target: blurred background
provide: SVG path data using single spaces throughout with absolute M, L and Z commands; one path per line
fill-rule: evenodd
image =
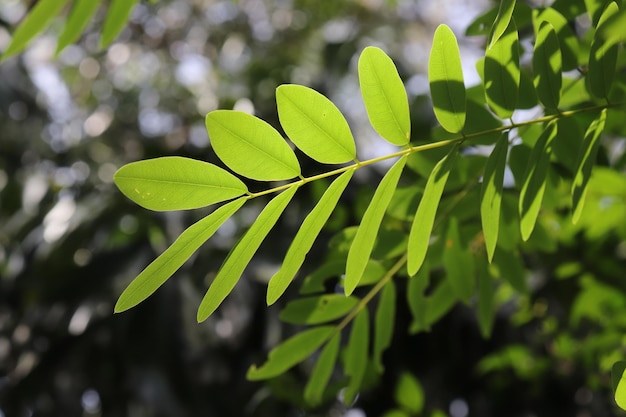
M 467 85 L 480 82 L 473 65 L 483 52 L 484 37 L 463 37 L 466 26 L 496 3 L 485 0 L 238 0 L 161 0 L 154 3 L 139 2 L 121 36 L 106 50 L 98 50 L 98 36 L 106 10 L 103 6 L 79 42 L 53 57 L 60 21 L 21 54 L 0 64 L 0 417 L 43 416 L 379 416 L 395 406 L 393 387 L 399 375 L 407 370 L 420 380 L 428 410 L 440 409 L 449 416 L 616 416 L 604 369 L 620 357 L 614 348 L 603 358 L 604 346 L 623 345 L 624 319 L 618 326 L 596 325 L 593 341 L 564 331 L 559 322 L 570 312 L 548 309 L 546 300 L 579 290 L 558 281 L 532 295 L 498 318 L 492 340 L 482 340 L 470 310 L 459 305 L 428 334 L 408 335 L 409 311 L 400 302 L 394 348 L 386 356 L 386 374 L 377 386 L 363 393 L 352 407 L 331 400 L 315 411 L 304 408 L 301 396 L 306 376 L 297 372 L 267 383 L 250 383 L 244 378 L 249 365 L 262 362 L 268 350 L 295 330 L 278 321 L 279 306 L 265 307 L 265 285 L 281 260 L 301 219 L 319 195 L 321 184 L 298 195 L 229 298 L 207 322 L 196 324 L 196 309 L 212 277 L 241 232 L 254 220 L 264 202 L 248 205 L 224 226 L 178 273 L 144 303 L 123 314 L 112 315 L 116 299 L 128 283 L 190 224 L 210 211 L 151 213 L 125 199 L 112 183 L 113 172 L 127 162 L 158 156 L 181 155 L 217 163 L 204 127 L 204 115 L 217 108 L 246 110 L 278 127 L 274 91 L 282 83 L 298 83 L 317 89 L 333 100 L 349 119 L 361 160 L 390 152 L 369 126 L 359 94 L 356 64 L 360 50 L 369 45 L 381 46 L 395 61 L 409 93 L 416 135 L 426 138 L 435 123 L 429 106 L 426 68 L 433 32 L 438 24 L 447 23 L 459 37 Z M 0 0 L 0 51 L 7 47 L 12 33 L 32 1 Z M 626 271 L 624 257 L 615 257 L 616 236 L 593 247 L 607 274 L 617 276 Z M 566 257 L 580 256 L 580 245 L 528 260 L 538 270 L 553 271 Z M 325 238 L 350 223 L 353 216 L 349 194 L 315 249 L 322 257 Z M 600 321 L 626 306 L 626 298 L 608 288 L 591 288 L 610 298 L 610 310 L 599 312 Z M 373 168 L 354 179 L 365 188 L 371 188 L 381 175 Z M 307 176 L 325 169 L 302 158 Z M 576 340 L 587 340 L 589 349 L 581 353 Z M 254 191 L 264 184 L 248 183 Z

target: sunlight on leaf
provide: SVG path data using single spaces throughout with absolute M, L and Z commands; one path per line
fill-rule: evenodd
M 138 0 L 111 0 L 105 21 L 103 27 L 99 45 L 101 49 L 109 45 L 120 33 L 128 21 L 134 7 Z
M 562 58 L 562 71 L 576 70 L 579 65 L 579 55 L 582 56 L 579 52 L 580 47 L 578 39 L 571 27 L 571 23 L 561 14 L 553 8 L 549 7 L 541 10 L 533 10 L 533 25 L 536 34 L 539 30 L 543 21 L 550 23 L 554 29 L 559 42 L 559 47 Z
M 481 189 L 481 221 L 483 229 L 483 233 L 489 261 L 492 261 L 498 238 L 500 219 L 500 213 L 503 185 L 508 145 L 508 133 L 503 133 L 491 153 L 486 163 Z
M 606 8 L 599 19 L 597 32 L 594 37 L 589 55 L 588 73 L 586 78 L 590 93 L 596 97 L 606 99 L 608 96 L 615 76 L 617 61 L 618 49 L 618 45 L 607 43 L 602 37 L 603 26 L 612 16 L 617 15 L 619 10 L 616 2 L 611 2 Z
M 322 401 L 323 393 L 332 375 L 338 355 L 340 343 L 340 333 L 336 333 L 330 340 L 324 348 L 321 353 L 306 385 L 304 393 L 304 397 L 307 403 L 313 406 L 317 405 Z
M 548 108 L 555 109 L 558 107 L 561 94 L 562 74 L 562 60 L 558 37 L 551 23 L 543 21 L 540 25 L 537 35 L 533 56 L 533 61 L 534 83 L 539 100 Z
M 512 21 L 513 12 L 515 8 L 516 0 L 501 0 L 498 12 L 492 28 L 492 32 L 488 44 L 488 49 L 492 48 L 495 43 L 499 41 L 500 37 L 505 33 L 510 26 L 510 22 Z
M 486 52 L 484 64 L 484 76 L 485 94 L 488 105 L 498 117 L 503 119 L 510 118 L 517 105 L 517 99 L 520 81 L 519 52 L 519 45 L 517 29 L 513 20 L 511 20 L 509 26 L 499 39 L 498 41 L 494 42 Z

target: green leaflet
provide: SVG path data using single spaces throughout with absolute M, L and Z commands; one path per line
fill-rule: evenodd
M 518 33 L 514 21 L 511 19 L 509 25 L 498 40 L 491 44 L 486 52 L 484 64 L 484 77 L 485 95 L 487 103 L 494 113 L 503 119 L 510 118 L 517 105 L 517 99 L 520 82 L 519 49 Z
M 344 404 L 352 404 L 358 393 L 366 370 L 368 358 L 369 334 L 369 317 L 367 309 L 362 309 L 356 317 L 353 323 L 346 351 L 345 362 L 345 374 L 350 378 L 348 385 L 344 390 Z
M 356 159 L 356 150 L 354 140 L 347 122 L 337 107 L 327 98 L 313 89 L 298 85 L 280 85 L 276 91 L 276 98 L 280 122 L 285 132 L 294 144 L 307 155 L 318 162 L 333 164 L 344 163 Z
M 316 238 L 332 213 L 351 178 L 355 170 L 348 170 L 336 179 L 328 188 L 314 208 L 306 217 L 293 240 L 291 244 L 280 269 L 269 281 L 267 292 L 267 304 L 271 305 L 282 295 L 303 263 L 307 254 L 312 246 Z
M 536 41 L 532 60 L 533 64 L 534 79 L 533 80 L 539 100 L 549 109 L 556 109 L 559 103 L 561 92 L 562 77 L 561 73 L 562 67 L 562 60 L 558 37 L 551 23 L 543 21 L 540 26 L 536 36 Z
M 100 3 L 100 2 L 92 0 L 76 0 L 73 6 L 71 14 L 67 20 L 63 31 L 59 37 L 57 45 L 56 54 L 60 53 L 64 48 L 77 40 L 95 13 Z
M 446 279 L 437 286 L 430 296 L 427 297 L 425 306 L 426 314 L 425 320 L 426 324 L 426 328 L 428 328 L 442 317 L 454 306 L 458 299 L 448 279 Z
M 120 168 L 114 175 L 114 182 L 123 194 L 144 208 L 157 211 L 180 210 L 199 208 L 241 196 L 248 191 L 246 185 L 236 177 L 220 167 L 205 162 L 192 159 L 174 156 L 157 158 L 130 163 Z
M 508 145 L 508 133 L 503 133 L 496 144 L 489 157 L 486 163 L 481 189 L 481 219 L 485 243 L 489 262 L 492 261 L 498 238 L 500 219 L 500 211 Z
M 270 231 L 294 195 L 299 187 L 293 186 L 271 200 L 258 216 L 256 220 L 231 251 L 224 262 L 200 304 L 197 316 L 198 322 L 204 321 L 213 313 L 234 287 L 246 267 L 264 239 Z
M 359 58 L 358 67 L 359 81 L 362 95 L 369 119 L 371 124 L 381 137 L 393 144 L 398 146 L 407 145 L 410 139 L 410 120 L 408 98 L 402 81 L 393 62 L 381 49 L 374 47 L 366 47 Z
M 377 371 L 382 374 L 384 367 L 382 361 L 382 356 L 385 350 L 390 346 L 393 335 L 396 304 L 396 289 L 393 280 L 390 280 L 384 287 L 379 298 L 378 305 L 376 310 L 375 319 L 374 338 L 373 355 L 374 365 Z
M 120 296 L 115 306 L 115 313 L 122 312 L 131 308 L 143 301 L 153 293 L 182 266 L 199 247 L 214 234 L 217 229 L 241 207 L 248 199 L 240 198 L 222 206 L 209 215 L 190 226 L 176 239 L 172 245 L 142 271 L 129 285 Z
M 570 23 L 563 15 L 553 8 L 548 8 L 541 10 L 533 10 L 533 25 L 536 34 L 539 30 L 542 22 L 547 22 L 551 24 L 554 29 L 557 36 L 562 57 L 562 70 L 567 71 L 572 70 L 577 68 L 579 64 L 579 44 L 577 36 L 571 28 Z
M 436 212 L 457 153 L 458 147 L 458 143 L 445 157 L 437 163 L 428 179 L 422 198 L 416 212 L 411 228 L 409 236 L 407 266 L 408 274 L 412 276 L 416 274 L 424 261 L 429 244 L 430 236 L 434 223 Z
M 398 405 L 403 409 L 411 413 L 409 415 L 419 415 L 423 410 L 425 403 L 425 396 L 423 388 L 415 376 L 408 372 L 403 372 L 398 378 L 396 387 L 394 391 L 394 397 Z
M 454 292 L 459 299 L 467 302 L 473 294 L 475 290 L 473 257 L 467 246 L 463 244 L 461 239 L 458 221 L 456 217 L 450 217 L 448 224 L 448 229 L 446 234 L 445 247 L 442 258 L 447 275 L 447 280 L 450 284 Z
M 428 76 L 433 107 L 436 118 L 444 129 L 452 133 L 457 133 L 462 131 L 465 124 L 466 114 L 466 95 L 459 50 L 455 35 L 449 27 L 442 24 L 436 29 L 428 65 Z
M 104 23 L 99 44 L 101 49 L 107 46 L 119 35 L 129 18 L 133 8 L 138 1 L 139 0 L 112 0 L 109 7 L 106 19 Z
M 231 169 L 239 174 L 255 180 L 266 181 L 285 180 L 300 176 L 301 173 L 299 163 L 293 151 L 288 144 L 278 132 L 266 122 L 256 117 L 242 112 L 229 110 L 216 110 L 206 115 L 206 125 L 212 147 L 219 158 Z
M 413 334 L 423 330 L 429 330 L 429 325 L 426 320 L 426 299 L 425 292 L 430 283 L 430 268 L 428 262 L 425 262 L 424 264 L 415 275 L 409 278 L 407 293 L 407 302 L 411 312 L 413 319 L 409 329 L 409 333 Z
M 358 299 L 354 297 L 346 297 L 340 294 L 325 294 L 327 295 L 308 297 L 294 300 L 289 302 L 286 306 L 280 313 L 279 317 L 282 321 L 293 324 L 319 324 L 331 321 L 342 317 L 355 307 L 358 303 Z
M 621 409 L 626 410 L 626 361 L 620 361 L 613 364 L 611 374 L 612 386 L 616 403 Z
M 618 13 L 614 14 L 608 19 L 604 21 L 601 27 L 599 27 L 597 32 L 602 39 L 605 39 L 607 46 L 626 41 L 626 31 L 624 31 L 624 27 L 626 24 L 626 9 L 622 8 Z
M 523 241 L 528 240 L 534 228 L 541 206 L 546 185 L 548 171 L 550 163 L 551 145 L 558 132 L 557 123 L 550 123 L 541 135 L 537 142 L 534 146 L 530 157 L 528 161 L 522 183 L 519 200 L 520 226 Z
M 600 141 L 598 141 L 605 127 L 607 110 L 603 109 L 598 117 L 592 121 L 585 134 L 582 147 L 579 152 L 578 160 L 576 164 L 576 173 L 572 185 L 571 193 L 573 213 L 572 217 L 572 221 L 575 225 L 580 218 L 584 206 L 588 183 L 596 157 Z
M 603 27 L 609 18 L 615 15 L 619 12 L 618 6 L 615 2 L 611 2 L 606 8 L 599 19 L 597 30 L 592 43 L 589 55 L 588 70 L 586 78 L 589 91 L 592 95 L 598 98 L 607 99 L 615 74 L 617 61 L 618 45 L 606 42 L 602 37 Z M 625 29 L 621 27 L 622 32 Z
M 319 357 L 305 388 L 304 395 L 305 400 L 309 405 L 314 406 L 320 404 L 325 389 L 332 374 L 339 350 L 340 342 L 340 333 L 338 332 L 329 341 L 322 351 Z
M 335 326 L 322 326 L 303 331 L 295 335 L 270 351 L 267 361 L 258 369 L 254 364 L 249 369 L 246 376 L 248 380 L 262 380 L 271 378 L 280 375 L 295 365 L 301 362 L 308 357 L 314 352 L 332 335 L 335 330 Z
M 48 27 L 53 18 L 59 14 L 69 0 L 40 0 L 34 6 L 23 21 L 16 30 L 10 43 L 2 56 L 3 60 L 22 51 L 35 36 Z
M 501 0 L 499 8 L 498 13 L 494 22 L 491 33 L 490 40 L 488 44 L 488 49 L 491 49 L 494 45 L 507 30 L 509 27 L 512 20 L 513 12 L 515 8 L 516 0 Z
M 478 302 L 477 309 L 478 321 L 481 334 L 485 339 L 490 337 L 495 317 L 495 289 L 493 280 L 489 272 L 489 265 L 482 257 L 478 262 L 477 270 L 478 274 Z
M 404 156 L 399 159 L 385 175 L 379 184 L 374 195 L 363 216 L 349 251 L 347 259 L 344 288 L 346 295 L 350 295 L 359 283 L 362 277 L 373 249 L 377 234 L 384 215 L 394 193 L 399 179 L 408 157 Z

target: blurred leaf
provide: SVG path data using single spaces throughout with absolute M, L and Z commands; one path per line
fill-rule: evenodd
M 626 410 L 626 361 L 619 361 L 614 364 L 612 368 L 612 386 L 614 393 L 615 400 L 617 404 L 621 409 Z
M 626 9 L 622 8 L 603 22 L 602 26 L 598 28 L 598 35 L 605 40 L 607 46 L 626 41 L 626 32 L 624 28 L 626 24 Z M 602 12 L 602 9 L 598 10 Z
M 402 410 L 394 409 L 386 412 L 381 416 L 384 417 L 411 417 L 409 414 Z
M 265 121 L 243 112 L 228 110 L 216 110 L 206 115 L 206 125 L 212 147 L 219 158 L 231 169 L 239 174 L 255 180 L 266 181 L 287 180 L 301 175 L 299 163 L 292 149 L 279 133 Z
M 488 339 L 491 334 L 495 317 L 495 292 L 494 283 L 489 271 L 489 264 L 482 258 L 478 260 L 478 265 L 477 269 L 478 273 L 478 320 L 481 334 L 484 339 Z
M 101 49 L 109 45 L 120 33 L 128 21 L 134 7 L 138 0 L 111 0 L 103 27 L 99 45 Z
M 304 397 L 307 403 L 313 406 L 317 405 L 321 402 L 324 391 L 332 374 L 339 350 L 340 340 L 340 334 L 338 331 L 330 340 L 324 348 L 321 353 L 306 385 L 304 393 Z
M 369 335 L 369 317 L 367 309 L 362 309 L 355 318 L 352 327 L 347 347 L 346 346 L 345 374 L 350 378 L 348 385 L 344 391 L 344 403 L 348 405 L 353 403 L 361 387 L 367 364 L 368 357 Z
M 617 62 L 618 45 L 609 43 L 602 38 L 603 27 L 608 20 L 613 16 L 618 14 L 619 10 L 616 2 L 612 2 L 606 7 L 599 20 L 597 30 L 592 43 L 589 55 L 588 72 L 586 78 L 589 90 L 591 94 L 598 98 L 607 99 L 610 91 L 615 74 Z
M 428 328 L 446 314 L 456 303 L 458 299 L 454 290 L 448 279 L 442 281 L 426 299 L 426 316 L 425 320 L 426 324 L 426 328 Z
M 354 297 L 348 297 L 338 294 L 326 294 L 326 295 L 302 298 L 290 301 L 280 313 L 279 318 L 285 322 L 295 324 L 320 324 L 337 319 L 345 315 L 358 304 L 358 299 Z
M 467 302 L 474 292 L 475 286 L 475 281 L 473 259 L 472 255 L 467 247 L 461 240 L 458 221 L 456 217 L 451 217 L 448 222 L 448 226 L 445 238 L 445 248 L 443 254 L 442 259 L 447 275 L 447 280 L 450 284 L 458 298 Z
M 123 166 L 114 174 L 114 181 L 122 193 L 130 199 L 145 208 L 157 211 L 182 210 L 199 208 L 241 196 L 248 191 L 246 185 L 239 179 L 220 167 L 204 162 L 192 159 L 174 156 L 157 158 L 134 162 Z
M 517 105 L 517 93 L 519 89 L 520 79 L 519 56 L 519 42 L 517 29 L 513 20 L 511 20 L 509 26 L 497 41 L 493 42 L 486 52 L 484 64 L 484 76 L 485 94 L 488 105 L 494 112 L 499 117 L 503 119 L 510 118 Z
M 393 62 L 381 49 L 371 46 L 364 49 L 358 61 L 358 69 L 360 88 L 370 122 L 381 137 L 393 144 L 400 146 L 408 144 L 410 139 L 410 120 L 408 100 L 405 88 Z
M 539 99 L 547 108 L 552 109 L 558 108 L 561 92 L 562 77 L 561 73 L 562 69 L 562 60 L 558 37 L 551 23 L 543 21 L 540 25 L 536 35 L 536 41 L 533 56 L 534 85 Z
M 429 176 L 424 192 L 413 221 L 409 235 L 407 267 L 409 276 L 415 275 L 421 266 L 426 256 L 430 239 L 430 235 L 434 225 L 436 212 L 457 153 L 458 145 L 455 145 L 451 151 L 444 158 L 439 161 Z
M 407 300 L 411 313 L 413 319 L 410 326 L 409 331 L 412 334 L 416 333 L 423 330 L 429 330 L 429 324 L 427 321 L 426 312 L 426 297 L 425 293 L 430 283 L 430 268 L 427 261 L 423 265 L 415 275 L 409 278 L 407 292 Z
M 500 39 L 504 34 L 510 26 L 512 19 L 513 12 L 515 8 L 516 0 L 502 0 L 500 3 L 499 9 L 492 28 L 490 39 L 488 43 L 488 49 L 492 48 Z
M 459 50 L 455 35 L 449 27 L 442 24 L 436 29 L 428 65 L 428 76 L 433 107 L 436 118 L 444 129 L 452 133 L 457 133 L 462 131 L 465 124 L 466 112 L 466 95 Z
M 57 54 L 66 47 L 76 41 L 79 37 L 94 15 L 98 7 L 102 3 L 92 0 L 75 0 L 72 11 L 67 20 L 62 33 L 59 37 L 57 45 L 56 54 Z
M 312 354 L 332 335 L 335 330 L 335 326 L 322 326 L 306 330 L 298 333 L 285 341 L 275 348 L 271 350 L 268 356 L 268 360 L 258 369 L 254 364 L 249 369 L 246 376 L 248 380 L 262 380 L 275 377 L 285 372 L 295 365 L 301 362 Z
M 140 303 L 153 293 L 173 274 L 179 269 L 200 246 L 214 234 L 216 230 L 240 208 L 248 199 L 241 198 L 222 206 L 209 215 L 192 225 L 183 232 L 170 247 L 142 271 L 130 284 L 120 296 L 115 306 L 115 313 L 124 311 Z
M 499 273 L 499 277 L 510 284 L 514 289 L 523 294 L 528 292 L 528 285 L 526 279 L 526 269 L 521 260 L 518 254 L 498 248 L 496 251 L 493 262 L 498 267 Z
M 364 214 L 349 251 L 347 261 L 344 287 L 346 295 L 350 295 L 359 283 L 365 270 L 368 261 L 372 252 L 382 219 L 394 193 L 399 179 L 403 169 L 406 163 L 407 157 L 403 156 L 393 165 L 385 175 L 379 184 L 373 197 Z
M 337 107 L 326 97 L 314 90 L 307 87 L 292 84 L 279 86 L 276 91 L 276 98 L 280 122 L 286 133 L 294 144 L 307 155 L 319 162 L 333 164 L 344 163 L 356 159 L 356 150 L 354 141 L 347 122 Z
M 342 194 L 349 182 L 355 170 L 348 170 L 341 175 L 331 184 L 313 209 L 305 219 L 292 241 L 280 269 L 269 281 L 267 292 L 267 304 L 271 305 L 282 295 L 303 263 L 307 254 L 312 246 L 315 240 L 336 206 Z
M 384 372 L 384 368 L 382 360 L 383 353 L 391 344 L 394 328 L 394 323 L 396 307 L 396 289 L 393 280 L 390 280 L 384 287 L 380 295 L 375 317 L 373 357 L 375 369 L 380 373 Z
M 200 304 L 197 315 L 198 323 L 206 320 L 217 308 L 232 290 L 251 259 L 284 210 L 291 200 L 298 188 L 297 186 L 293 186 L 272 199 L 258 216 L 256 220 L 228 255 Z
M 420 414 L 423 410 L 425 401 L 425 395 L 420 383 L 410 372 L 402 372 L 397 380 L 397 384 L 394 393 L 394 397 L 398 405 L 412 415 Z

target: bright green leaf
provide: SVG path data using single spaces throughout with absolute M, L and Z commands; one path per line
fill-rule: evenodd
M 505 170 L 508 145 L 508 134 L 503 133 L 491 153 L 487 161 L 483 178 L 481 190 L 481 219 L 485 243 L 489 261 L 492 261 L 498 238 L 500 219 L 500 211 L 502 195 L 504 175 Z
M 2 55 L 3 60 L 22 51 L 30 42 L 33 38 L 48 27 L 53 18 L 57 16 L 68 2 L 68 0 L 40 0 L 34 6 L 23 21 L 19 26 L 13 35 L 11 42 Z
M 396 305 L 396 289 L 393 280 L 390 280 L 384 287 L 379 298 L 378 305 L 376 310 L 375 319 L 374 338 L 373 355 L 374 365 L 379 373 L 383 373 L 384 369 L 382 358 L 384 351 L 390 346 L 393 334 Z
M 436 212 L 457 153 L 458 144 L 447 155 L 447 156 L 438 162 L 428 179 L 424 192 L 413 221 L 409 236 L 407 266 L 409 275 L 415 275 L 424 261 L 429 244 L 431 231 L 432 231 L 434 224 Z
M 206 115 L 206 125 L 212 147 L 219 158 L 231 169 L 239 174 L 255 180 L 266 181 L 285 180 L 300 176 L 300 167 L 294 152 L 280 134 L 266 122 L 256 117 L 242 112 L 229 110 L 216 110 Z
M 618 13 L 614 14 L 603 22 L 602 26 L 598 28 L 598 33 L 601 38 L 605 39 L 607 46 L 626 41 L 626 31 L 623 29 L 626 25 L 626 9 L 622 8 Z
M 621 409 L 626 410 L 626 361 L 619 361 L 614 364 L 612 368 L 612 387 L 614 392 L 615 400 L 617 404 Z
M 542 21 L 536 36 L 536 41 L 533 56 L 534 85 L 539 99 L 547 108 L 554 109 L 558 107 L 561 93 L 562 77 L 562 58 L 558 38 L 554 29 L 551 23 Z
M 517 105 L 517 93 L 519 89 L 520 79 L 519 52 L 519 42 L 517 29 L 513 20 L 511 20 L 509 26 L 496 43 L 495 41 L 488 50 L 487 48 L 484 64 L 484 77 L 485 95 L 487 103 L 496 115 L 503 119 L 510 118 Z
M 473 294 L 475 288 L 473 258 L 471 253 L 466 245 L 464 245 L 461 239 L 458 221 L 456 217 L 451 217 L 448 223 L 448 227 L 445 239 L 445 247 L 442 258 L 447 275 L 447 279 L 456 295 L 460 299 L 467 302 Z
M 492 28 L 488 49 L 492 48 L 495 44 L 507 30 L 510 26 L 510 22 L 512 21 L 513 12 L 515 8 L 516 0 L 502 0 L 500 3 L 499 9 Z
M 420 414 L 423 410 L 425 401 L 425 396 L 423 388 L 415 376 L 408 372 L 403 372 L 398 378 L 396 387 L 394 393 L 394 397 L 398 405 L 412 415 Z
M 143 301 L 153 293 L 186 262 L 199 247 L 214 234 L 216 230 L 242 206 L 248 199 L 240 198 L 224 205 L 188 228 L 177 238 L 171 246 L 141 272 L 122 293 L 115 306 L 115 312 L 118 313 L 131 308 Z
M 541 206 L 545 189 L 550 163 L 550 156 L 552 147 L 552 143 L 558 132 L 557 123 L 550 123 L 541 135 L 537 142 L 534 146 L 526 168 L 520 192 L 519 203 L 520 223 L 522 238 L 525 242 L 529 238 L 534 228 Z
M 605 127 L 607 110 L 603 109 L 599 116 L 591 123 L 585 134 L 582 147 L 579 152 L 576 173 L 572 185 L 571 193 L 573 213 L 572 217 L 572 221 L 575 225 L 580 218 L 584 206 L 587 190 L 587 186 L 596 157 L 600 142 L 599 139 Z
M 134 7 L 138 0 L 111 0 L 111 1 L 103 27 L 99 44 L 101 49 L 108 46 L 120 33 L 128 21 Z
M 352 169 L 345 172 L 334 181 L 328 188 L 314 208 L 307 216 L 293 239 L 282 265 L 280 269 L 269 281 L 267 292 L 267 304 L 271 305 L 282 295 L 303 263 L 306 256 L 323 227 L 326 223 L 352 176 L 354 172 Z
M 428 65 L 428 77 L 430 85 L 431 97 L 436 118 L 444 129 L 452 133 L 457 133 L 462 131 L 465 124 L 466 114 L 466 94 L 458 45 L 455 35 L 449 27 L 442 24 L 436 29 Z
M 555 9 L 550 7 L 542 10 L 537 9 L 533 10 L 533 22 L 535 33 L 539 31 L 542 22 L 549 22 L 554 29 L 559 42 L 559 46 L 562 58 L 562 70 L 567 71 L 576 69 L 579 65 L 579 43 L 578 38 L 570 26 L 571 24 L 564 16 Z
M 288 339 L 278 346 L 270 351 L 267 361 L 259 368 L 253 365 L 249 369 L 246 376 L 248 380 L 262 380 L 275 377 L 285 372 L 311 355 L 332 335 L 335 330 L 335 326 L 320 326 L 300 332 Z
M 607 0 L 584 0 L 585 6 L 586 9 L 593 26 L 597 28 L 597 24 L 608 2 Z
M 321 402 L 324 391 L 332 374 L 339 350 L 340 342 L 340 333 L 336 333 L 327 344 L 322 351 L 319 357 L 305 388 L 304 395 L 305 400 L 309 405 L 313 406 L 317 405 Z
M 67 20 L 63 30 L 58 40 L 56 53 L 57 54 L 67 46 L 76 41 L 92 18 L 101 2 L 90 0 L 76 0 L 73 6 L 72 11 Z
M 368 359 L 369 333 L 369 317 L 367 309 L 362 309 L 356 317 L 353 323 L 347 347 L 346 346 L 345 374 L 350 378 L 348 385 L 345 389 L 344 394 L 344 404 L 352 404 L 360 389 L 364 377 Z
M 400 146 L 408 144 L 410 139 L 410 120 L 408 98 L 402 81 L 392 60 L 381 49 L 374 47 L 366 47 L 359 58 L 358 67 L 359 80 L 362 95 L 370 122 L 381 137 L 393 144 Z
M 587 83 L 590 93 L 596 97 L 605 99 L 607 98 L 612 85 L 616 70 L 618 50 L 618 45 L 609 43 L 602 37 L 603 27 L 610 17 L 617 15 L 619 10 L 616 2 L 611 2 L 605 9 L 600 18 L 597 31 L 594 37 L 589 54 L 588 72 L 586 78 Z
M 139 205 L 150 210 L 160 211 L 192 209 L 206 206 L 241 196 L 248 191 L 246 185 L 236 177 L 220 167 L 201 161 L 180 157 L 162 157 L 129 163 L 120 168 L 114 175 L 114 181 L 122 193 Z
M 261 244 L 293 197 L 299 187 L 293 186 L 271 200 L 262 211 L 252 225 L 231 251 L 216 276 L 204 297 L 200 305 L 197 315 L 198 322 L 204 321 L 213 313 L 234 287 L 246 267 Z
M 276 98 L 280 122 L 285 132 L 294 144 L 307 155 L 318 162 L 333 164 L 344 163 L 356 159 L 356 150 L 354 140 L 347 122 L 337 107 L 327 98 L 313 89 L 298 85 L 282 85 L 276 89 Z
M 495 317 L 495 289 L 494 282 L 489 272 L 489 264 L 483 259 L 478 260 L 478 300 L 477 311 L 479 327 L 482 335 L 485 339 L 489 338 L 492 330 Z
M 399 159 L 385 175 L 378 186 L 374 195 L 364 214 L 349 251 L 347 261 L 344 287 L 346 295 L 350 295 L 359 283 L 362 277 L 373 249 L 377 234 L 384 215 L 394 193 L 399 179 L 408 157 L 404 156 Z
M 289 302 L 281 312 L 279 317 L 282 321 L 293 324 L 320 324 L 337 319 L 345 315 L 357 305 L 358 299 L 354 297 L 346 297 L 340 294 L 325 294 L 327 295 L 309 297 L 297 299 Z

